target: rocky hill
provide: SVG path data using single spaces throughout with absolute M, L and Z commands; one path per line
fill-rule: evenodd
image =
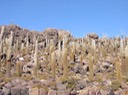
M 128 95 L 128 63 L 127 65 L 128 59 L 128 40 L 126 37 L 122 38 L 118 37 L 114 38 L 109 38 L 105 37 L 99 38 L 97 34 L 93 33 L 89 34 L 82 38 L 74 38 L 70 32 L 64 30 L 60 30 L 51 28 L 46 29 L 42 32 L 32 31 L 20 27 L 16 25 L 9 25 L 7 26 L 0 26 L 0 95 Z

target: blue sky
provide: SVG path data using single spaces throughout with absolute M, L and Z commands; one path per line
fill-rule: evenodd
M 13 23 L 18 25 L 24 28 L 29 28 L 27 29 L 42 31 L 47 28 L 53 28 L 62 29 L 70 31 L 73 35 L 75 37 L 82 37 L 86 34 L 94 32 L 98 34 L 100 36 L 104 36 L 102 35 L 106 34 L 110 37 L 116 36 L 121 34 L 121 30 L 126 33 L 128 33 L 128 0 L 1 0 L 0 7 L 0 25 L 7 25 L 11 23 L 11 19 Z

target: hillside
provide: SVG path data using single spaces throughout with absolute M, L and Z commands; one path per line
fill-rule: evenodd
M 114 37 L 116 38 L 109 38 L 105 37 L 99 38 L 97 34 L 93 33 L 89 34 L 82 38 L 74 38 L 70 32 L 63 30 L 56 29 L 52 28 L 48 28 L 41 32 L 35 31 L 30 30 L 22 28 L 14 24 L 6 26 L 0 26 L 0 95 L 128 95 L 128 63 L 127 65 L 128 59 L 128 39 L 126 38 Z

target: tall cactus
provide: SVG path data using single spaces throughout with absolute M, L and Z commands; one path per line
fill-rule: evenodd
M 33 75 L 36 76 L 37 76 L 38 63 L 38 39 L 37 37 L 35 47 L 34 60 L 33 71 Z
M 92 55 L 93 54 L 89 53 L 88 58 L 89 71 L 89 77 L 90 81 L 93 81 L 94 77 L 93 64 L 93 60 Z
M 61 61 L 62 55 L 61 46 L 61 42 L 59 40 L 58 49 L 58 64 L 61 65 L 62 65 Z
M 10 36 L 8 45 L 7 58 L 6 69 L 6 73 L 7 77 L 11 76 L 11 61 L 10 57 L 11 59 L 12 46 L 13 36 L 13 32 L 11 30 L 11 36 Z
M 25 48 L 26 55 L 28 53 L 29 43 L 28 39 L 29 41 L 28 34 L 27 32 L 26 41 L 26 50 Z
M 16 74 L 19 78 L 21 75 L 21 64 L 22 63 L 18 62 L 16 64 Z
M 122 80 L 122 72 L 121 67 L 121 63 L 122 62 L 118 61 L 116 63 L 116 76 L 117 80 L 121 82 Z
M 2 53 L 3 44 L 3 40 L 2 40 L 4 32 L 5 27 L 3 25 L 2 28 L 0 35 L 0 53 Z
M 2 40 L 4 32 L 5 27 L 3 25 L 1 30 L 0 37 L 0 42 L 2 42 Z
M 122 67 L 123 75 L 124 73 L 127 77 L 128 75 L 128 63 L 127 65 L 128 59 L 128 45 L 126 45 L 124 53 L 125 58 L 121 57 L 122 61 Z
M 63 59 L 62 61 L 63 63 L 63 74 L 66 79 L 68 79 L 68 62 L 67 55 L 68 51 L 66 47 L 65 49 L 64 47 L 62 55 Z
M 51 66 L 52 72 L 52 76 L 55 80 L 55 68 L 56 58 L 55 60 L 56 56 L 55 58 L 55 52 L 53 51 L 51 55 Z

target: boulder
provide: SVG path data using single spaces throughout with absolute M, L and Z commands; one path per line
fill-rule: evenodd
M 54 90 L 49 90 L 48 95 L 57 95 L 57 92 Z
M 86 36 L 93 39 L 98 39 L 99 38 L 97 34 L 93 33 L 91 33 Z

